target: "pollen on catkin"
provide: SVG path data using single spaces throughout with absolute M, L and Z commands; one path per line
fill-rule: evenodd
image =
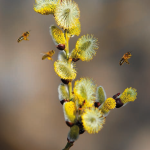
M 89 109 L 93 107 L 94 105 L 94 103 L 84 102 L 81 109 L 83 110 L 81 111 L 83 111 L 88 108 Z
M 75 35 L 79 36 L 81 32 L 81 25 L 79 20 L 77 20 L 76 25 L 73 27 L 68 29 L 67 32 L 71 35 L 69 36 L 74 36 Z
M 101 86 L 100 85 L 97 89 L 96 94 L 96 102 L 99 102 L 101 105 L 106 99 L 106 94 L 104 88 Z
M 71 58 L 74 59 L 78 59 L 77 51 L 78 50 L 74 49 L 71 51 Z
M 75 103 L 71 101 L 69 102 L 65 102 L 63 105 L 64 114 L 65 120 L 70 122 L 73 123 L 74 123 L 74 122 L 76 118 L 76 110 Z
M 93 107 L 92 109 L 86 109 L 84 113 L 83 113 L 81 117 L 82 117 L 82 121 L 84 128 L 87 132 L 91 134 L 93 133 L 97 133 L 102 129 L 104 122 L 105 124 L 105 119 L 102 114 L 100 110 L 97 108 Z
M 98 41 L 92 34 L 91 36 L 87 34 L 88 35 L 84 35 L 80 38 L 78 40 L 76 44 L 76 47 L 75 47 L 77 54 L 78 58 L 82 60 L 83 61 L 88 61 L 92 60 L 94 55 L 96 55 L 96 51 L 98 48 Z
M 115 108 L 116 107 L 116 103 L 115 99 L 111 98 L 107 98 L 103 104 L 101 105 L 99 109 L 101 110 L 103 114 L 105 114 L 109 112 L 110 110 Z
M 33 10 L 34 8 L 34 11 L 43 15 L 45 15 L 54 14 L 57 4 L 58 0 L 35 0 L 35 4 Z
M 95 97 L 94 95 L 96 91 L 96 86 L 92 80 L 87 78 L 81 78 L 81 79 L 76 81 L 75 83 L 74 90 L 75 95 L 77 96 L 79 100 L 79 104 L 82 104 L 85 99 L 86 102 L 93 103 L 94 99 L 95 101 Z
M 126 88 L 122 94 L 120 94 L 119 98 L 120 98 L 122 103 L 124 104 L 131 101 L 133 102 L 137 97 L 136 98 L 137 94 L 136 89 L 131 87 L 130 88 Z
M 72 28 L 77 25 L 75 24 L 77 23 L 80 16 L 80 12 L 78 6 L 74 1 L 70 0 L 64 0 L 57 6 L 54 16 L 55 14 L 55 19 L 57 23 L 61 28 L 66 29 Z
M 61 30 L 57 27 L 53 25 L 52 24 L 49 28 L 50 34 L 53 40 L 56 45 L 60 44 L 64 44 L 65 46 L 65 40 L 64 33 L 61 31 L 63 30 Z
M 54 69 L 58 76 L 62 79 L 68 80 L 72 80 L 75 79 L 76 75 L 76 71 L 75 68 L 74 70 L 75 66 L 72 62 L 72 64 L 67 63 L 69 62 L 59 61 L 55 61 L 54 65 Z

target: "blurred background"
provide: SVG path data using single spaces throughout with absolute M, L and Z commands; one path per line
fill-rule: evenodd
M 69 129 L 65 123 L 61 104 L 58 99 L 57 87 L 61 82 L 59 78 L 54 71 L 53 64 L 57 57 L 58 52 L 49 33 L 49 25 L 56 24 L 52 15 L 44 16 L 33 11 L 34 0 L 0 0 L 0 150 L 59 150 L 64 148 L 67 142 L 67 136 Z M 107 118 L 103 129 L 97 134 L 92 134 L 84 133 L 73 145 L 72 150 L 125 150 L 149 150 L 150 144 L 149 140 L 150 138 L 150 91 L 150 66 L 150 1 L 146 0 L 77 0 L 81 13 L 80 19 L 82 32 L 79 37 L 75 37 L 70 40 L 70 50 L 73 49 L 77 40 L 82 35 L 87 34 L 92 34 L 99 39 L 99 48 L 96 55 L 92 61 L 88 62 L 77 61 L 76 65 L 78 73 L 76 78 L 85 77 L 92 78 L 98 86 L 102 85 L 106 92 L 108 98 L 119 92 L 123 92 L 125 88 L 130 87 L 136 88 L 138 93 L 137 99 L 133 104 L 132 102 L 122 108 L 113 110 Z M 41 61 L 41 53 L 46 52 L 53 49 L 56 51 L 52 61 L 47 60 Z M 120 67 L 119 62 L 124 53 L 131 51 L 132 57 L 129 59 L 130 65 L 124 64 Z M 29 41 L 23 41 L 17 44 L 17 39 L 23 34 L 21 33 L 31 30 L 29 38 Z

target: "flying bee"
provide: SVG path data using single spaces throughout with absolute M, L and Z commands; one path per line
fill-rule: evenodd
M 30 40 L 26 37 L 28 37 L 30 33 L 28 32 L 30 31 L 27 31 L 23 33 L 22 36 L 19 37 L 17 41 L 18 43 L 22 41 L 23 40 Z
M 53 50 L 49 51 L 48 52 L 44 54 L 42 52 L 43 55 L 42 60 L 46 59 L 47 58 L 49 60 L 53 60 L 52 57 L 55 53 L 55 51 Z
M 128 64 L 129 64 L 128 59 L 132 56 L 131 53 L 132 52 L 128 52 L 124 54 L 119 63 L 121 67 L 121 64 L 122 66 L 124 62 Z

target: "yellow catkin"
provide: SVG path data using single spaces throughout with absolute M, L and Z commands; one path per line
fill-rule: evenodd
M 71 101 L 70 102 L 66 102 L 64 107 L 66 114 L 66 115 L 69 120 L 69 121 L 74 122 L 74 121 L 76 117 L 76 110 L 75 103 Z
M 128 102 L 132 101 L 132 102 L 136 99 L 137 93 L 135 88 L 129 87 L 131 88 L 126 88 L 124 92 L 121 94 L 120 98 L 122 103 L 124 104 Z
M 98 44 L 97 40 L 98 41 L 97 39 L 92 36 L 94 35 L 90 35 L 86 34 L 88 35 L 83 35 L 82 37 L 77 40 L 79 41 L 77 41 L 75 49 L 76 49 L 78 58 L 82 60 L 83 61 L 88 61 L 92 60 L 94 55 L 96 55 L 96 51 L 98 48 Z
M 78 97 L 80 103 L 82 103 L 85 99 L 85 103 L 86 102 L 92 103 L 95 98 L 94 94 L 96 93 L 96 86 L 92 80 L 87 78 L 81 78 L 81 79 L 76 81 L 75 83 L 74 90 L 75 95 Z
M 81 25 L 79 20 L 77 20 L 76 25 L 73 27 L 68 29 L 68 33 L 72 36 L 72 35 L 76 35 L 79 36 L 81 32 Z
M 55 61 L 54 65 L 54 69 L 58 76 L 62 79 L 71 80 L 75 79 L 76 75 L 76 69 L 75 71 L 74 66 L 69 64 L 69 63 L 61 61 Z
M 50 26 L 49 30 L 50 28 L 50 33 L 54 42 L 56 45 L 60 44 L 64 44 L 65 46 L 65 42 L 64 33 L 61 31 L 63 30 L 61 30 L 55 26 L 54 25 Z
M 103 104 L 101 110 L 103 113 L 108 113 L 110 110 L 115 108 L 116 107 L 116 103 L 115 99 L 111 98 L 107 98 Z
M 57 0 L 52 0 L 54 1 L 50 0 L 41 0 L 37 1 L 37 0 L 35 2 L 34 8 L 33 6 L 34 11 L 43 15 L 45 15 L 54 14 L 56 9 L 57 4 Z
M 81 115 L 83 125 L 85 130 L 89 133 L 91 134 L 93 133 L 97 133 L 102 129 L 103 125 L 105 122 L 105 117 L 103 117 L 103 115 L 100 110 L 97 110 L 99 109 L 92 107 L 94 108 L 86 109 L 85 111 L 82 115 L 82 117 Z
M 74 1 L 70 0 L 64 0 L 57 6 L 54 16 L 55 14 L 55 19 L 57 23 L 61 28 L 65 29 L 69 29 L 75 27 L 77 23 L 80 16 L 80 12 L 78 6 Z

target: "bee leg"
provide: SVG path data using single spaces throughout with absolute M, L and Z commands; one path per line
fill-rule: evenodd
M 125 62 L 128 64 L 130 64 L 126 58 Z
M 24 37 L 24 40 L 30 40 L 26 37 Z
M 47 57 L 48 60 L 52 60 L 52 58 L 51 57 Z

